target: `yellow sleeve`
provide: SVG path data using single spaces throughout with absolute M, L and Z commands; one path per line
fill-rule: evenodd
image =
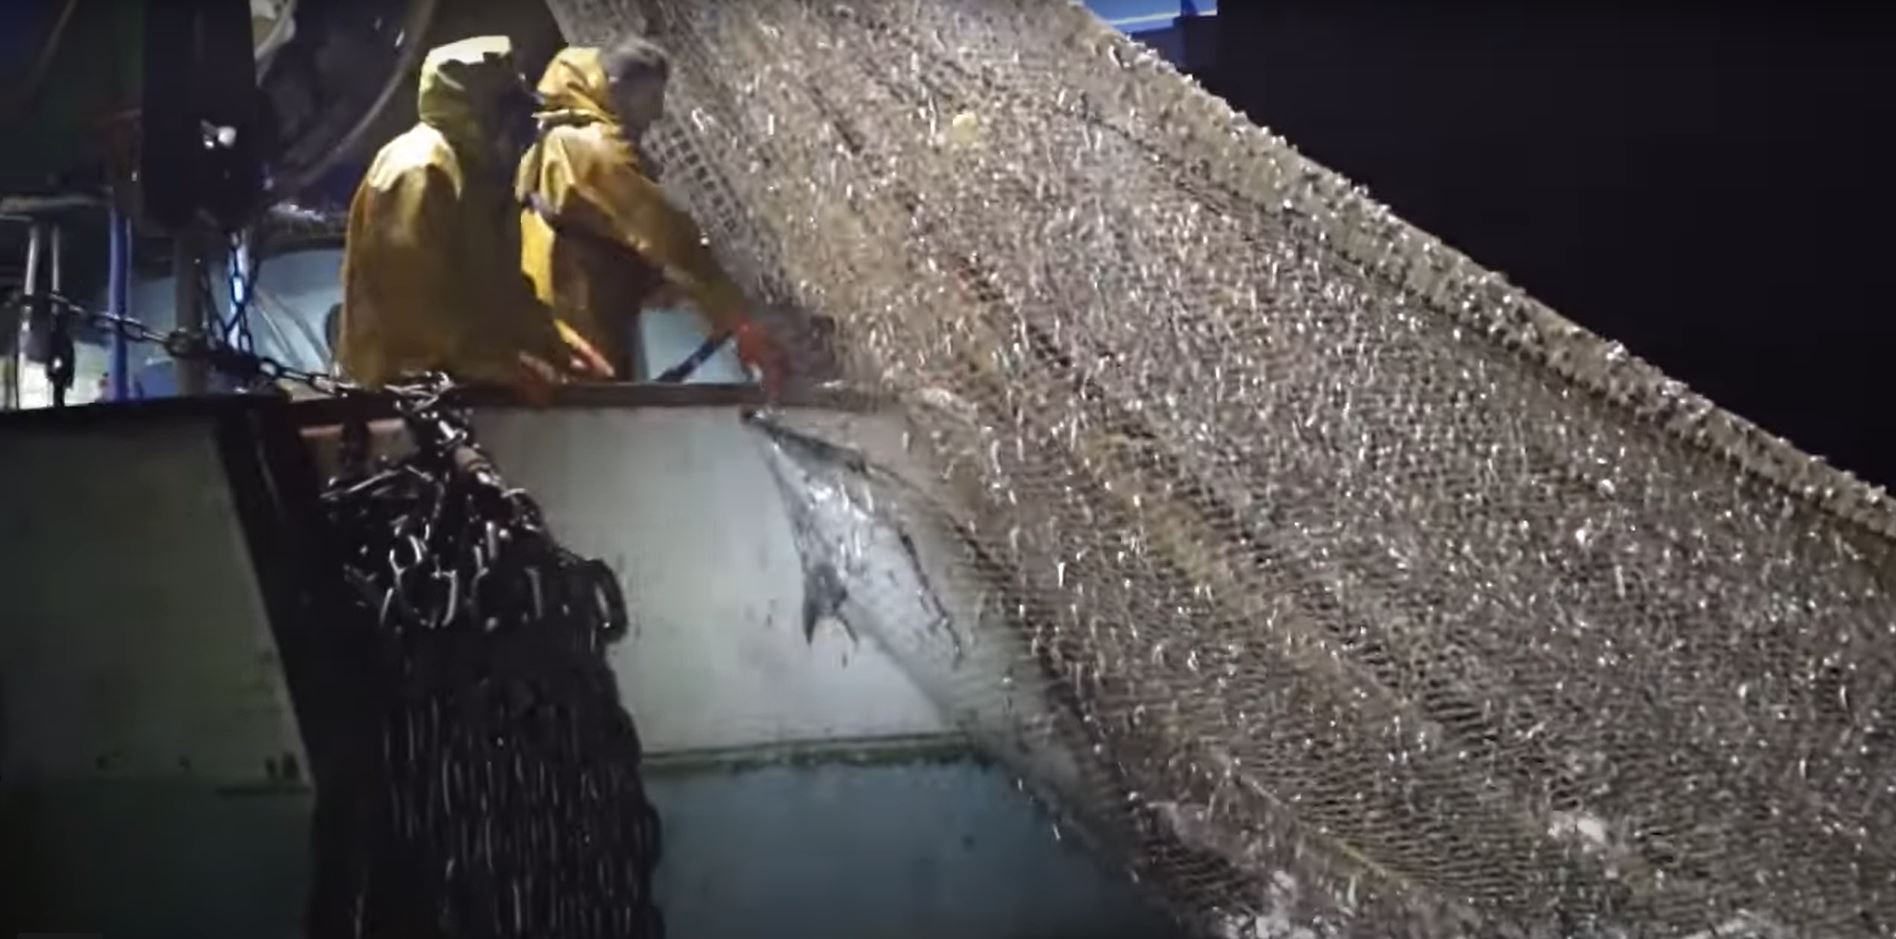
M 558 337 L 518 268 L 517 250 L 507 249 L 505 239 L 492 240 L 493 256 L 463 256 L 471 247 L 487 245 L 491 232 L 472 238 L 457 226 L 465 224 L 457 190 L 447 168 L 431 161 L 380 173 L 372 170 L 352 205 L 348 243 L 345 250 L 343 340 L 340 360 L 347 375 L 380 385 L 416 369 L 442 369 L 463 381 L 513 383 L 520 377 L 519 352 L 531 352 L 557 367 L 564 363 Z
M 556 131 L 546 136 L 542 188 L 550 210 L 563 227 L 573 227 L 621 244 L 654 265 L 721 330 L 734 330 L 749 317 L 747 300 L 709 250 L 700 231 L 689 215 L 671 204 L 660 187 L 642 172 L 631 149 L 619 141 L 574 141 Z
M 453 184 L 443 168 L 425 163 L 406 167 L 374 166 L 353 199 L 345 249 L 342 339 L 338 357 L 347 375 L 377 385 L 397 378 L 400 371 L 424 363 L 429 367 L 446 366 L 452 359 L 458 335 L 440 299 L 460 296 L 447 255 L 450 244 L 438 237 L 453 209 Z

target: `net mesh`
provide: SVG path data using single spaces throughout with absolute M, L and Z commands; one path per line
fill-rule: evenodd
M 651 148 L 729 266 L 771 307 L 834 316 L 834 338 L 799 350 L 901 403 L 931 494 L 884 482 L 836 483 L 835 500 L 939 533 L 918 549 L 976 600 L 923 614 L 952 622 L 954 652 L 1003 660 L 939 691 L 977 720 L 984 700 L 1040 700 L 1005 712 L 1018 750 L 1117 855 L 1201 930 L 1243 936 L 1851 936 L 1896 931 L 1896 766 L 1890 546 L 1896 523 L 1883 496 L 1715 407 L 1402 222 L 1078 8 L 1050 0 L 552 0 L 568 40 L 597 42 L 645 25 L 675 56 L 670 120 Z M 898 617 L 911 594 L 853 598 Z M 1033 753 L 1071 755 L 1067 769 L 1034 763 Z

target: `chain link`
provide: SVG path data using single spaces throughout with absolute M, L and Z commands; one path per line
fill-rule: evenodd
M 435 935 L 472 939 L 552 936 L 645 939 L 663 934 L 650 883 L 659 852 L 659 823 L 641 785 L 639 738 L 605 657 L 606 646 L 627 634 L 628 615 L 617 577 L 603 562 L 574 555 L 555 541 L 532 497 L 503 483 L 462 415 L 440 405 L 440 387 L 410 389 L 395 402 L 416 446 L 410 455 L 331 481 L 321 503 L 338 550 L 348 617 L 341 632 L 361 640 L 349 688 L 373 702 L 366 725 L 348 735 L 363 743 L 359 790 L 318 794 L 356 807 L 346 849 L 317 861 L 331 879 L 318 894 L 312 933 L 356 938 Z
M 450 383 L 444 374 L 427 375 L 408 383 L 377 388 L 363 387 L 327 372 L 295 368 L 269 356 L 238 348 L 215 339 L 211 333 L 183 330 L 158 331 L 137 319 L 89 310 L 65 296 L 49 295 L 46 299 L 88 325 L 123 335 L 128 341 L 160 348 L 175 362 L 198 361 L 250 388 L 287 382 L 298 384 L 317 394 L 328 397 L 363 396 L 424 400 L 438 397 Z

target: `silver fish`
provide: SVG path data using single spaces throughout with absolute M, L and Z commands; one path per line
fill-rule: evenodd
M 805 574 L 804 627 L 808 636 L 825 620 L 838 620 L 854 637 L 884 649 L 949 719 L 987 755 L 1013 772 L 1025 788 L 1088 843 L 1105 849 L 1102 839 L 1123 848 L 1133 836 L 1129 817 L 1113 809 L 1126 803 L 1107 762 L 1094 755 L 1077 714 L 1054 699 L 1054 684 L 1040 668 L 1022 626 L 1009 615 L 994 563 L 956 529 L 946 497 L 917 480 L 931 477 L 906 466 L 898 445 L 877 446 L 876 433 L 813 427 L 793 416 L 754 417 L 768 465 L 781 491 Z

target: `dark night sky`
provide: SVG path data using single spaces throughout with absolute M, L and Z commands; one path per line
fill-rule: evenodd
M 1322 0 L 1258 0 L 1221 9 L 1218 64 L 1205 83 L 1313 157 L 1367 186 L 1376 197 L 1593 330 L 1616 339 L 1715 400 L 1811 450 L 1885 485 L 1896 484 L 1896 413 L 1890 405 L 1896 353 L 1896 178 L 1890 145 L 1896 113 L 1896 29 L 1875 4 L 1650 4 Z

